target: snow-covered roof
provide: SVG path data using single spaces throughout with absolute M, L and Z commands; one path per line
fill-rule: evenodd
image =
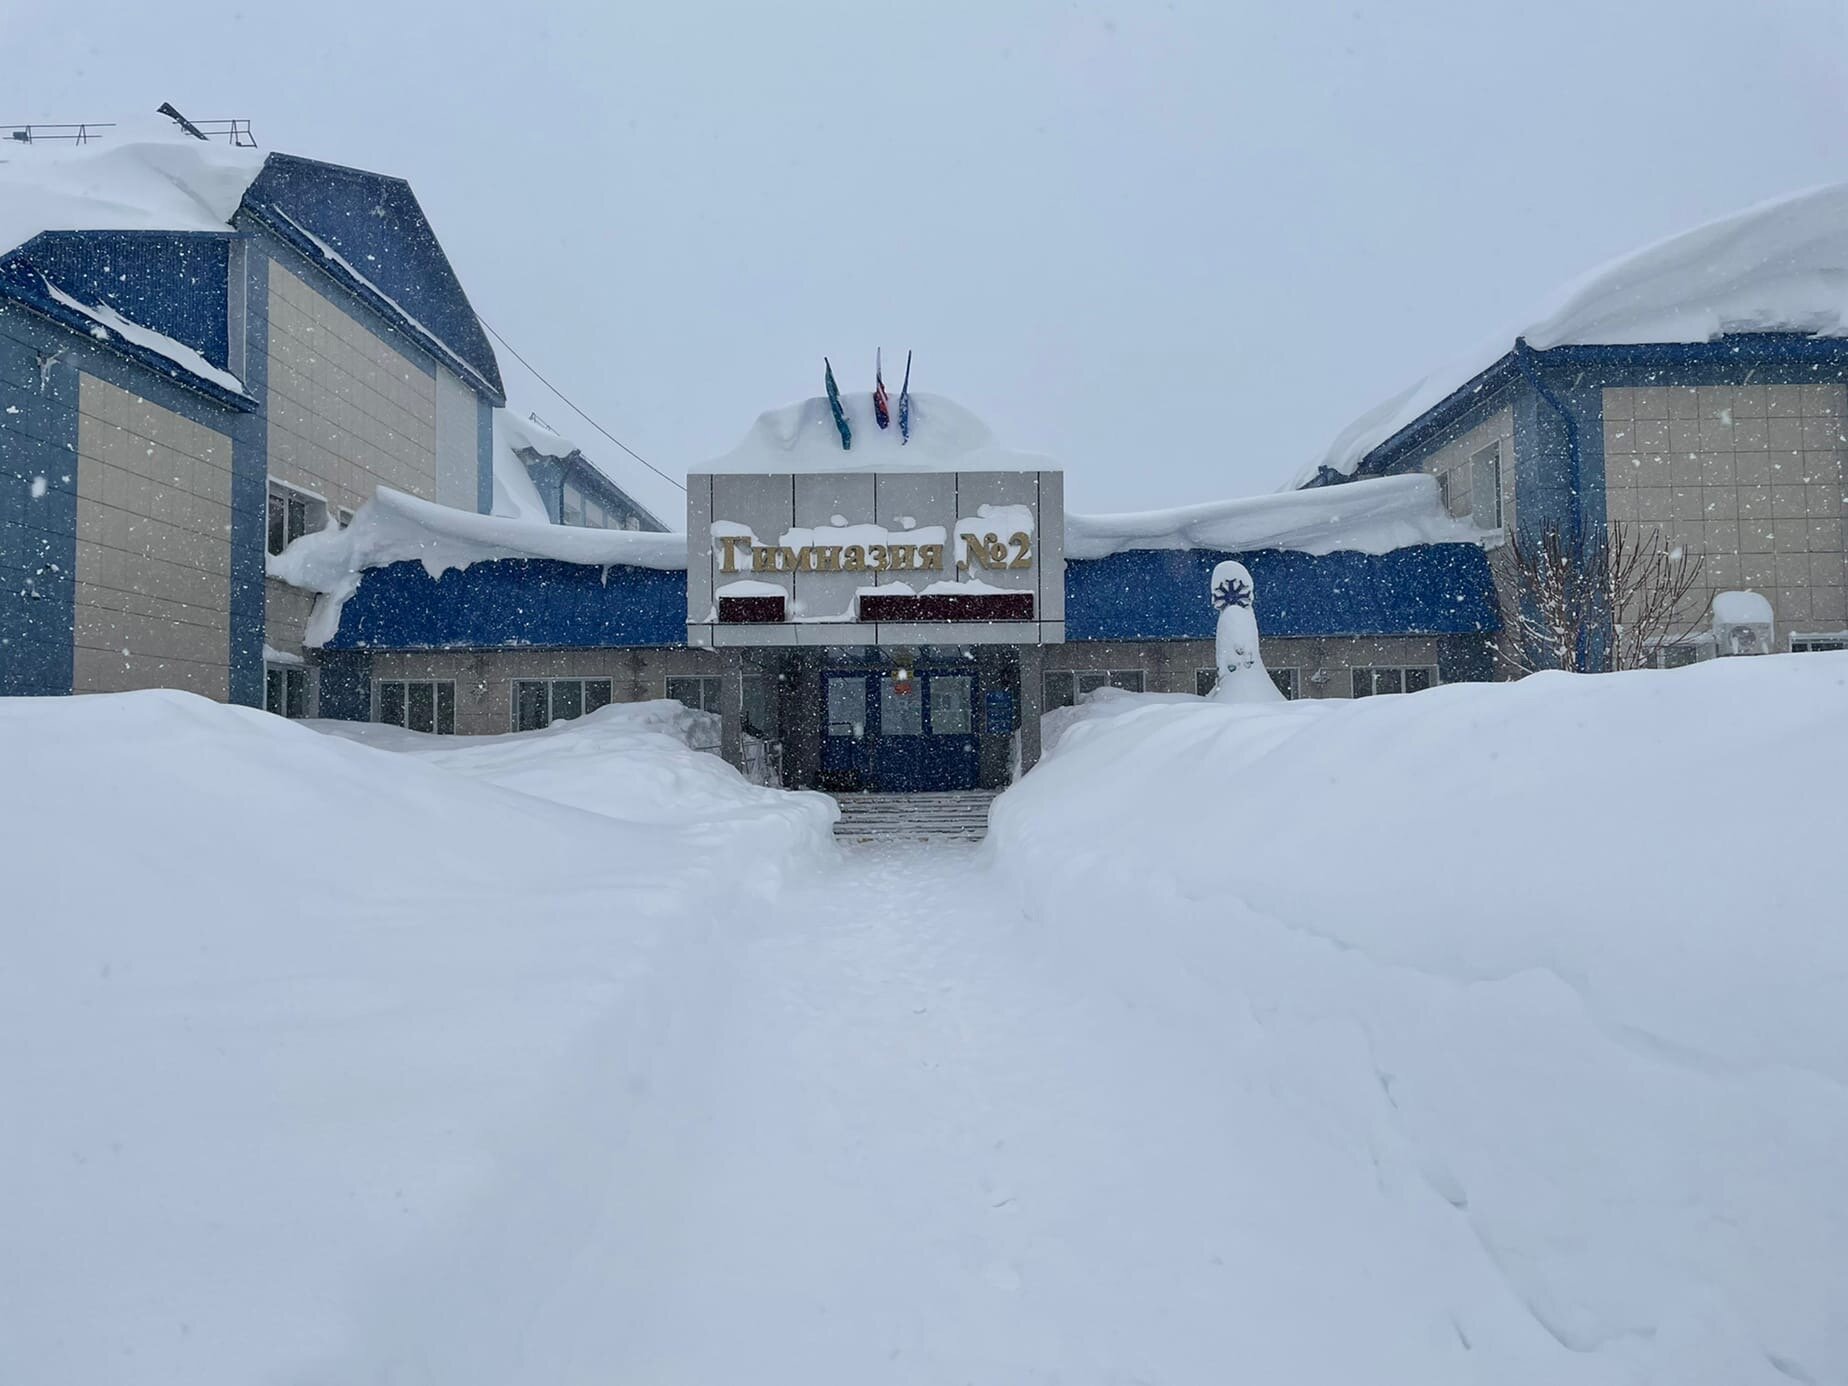
M 90 145 L 58 147 L 9 141 L 0 143 L 0 255 L 47 231 L 120 230 L 224 233 L 251 183 L 262 169 L 265 155 L 260 151 L 184 137 L 149 137 Z
M 493 410 L 493 473 L 494 491 L 492 513 L 498 517 L 541 523 L 550 523 L 549 513 L 523 462 L 515 452 L 518 447 L 531 447 L 548 455 L 567 456 L 572 445 L 502 408 Z M 549 450 L 555 446 L 564 446 L 565 452 L 554 453 Z
M 1486 340 L 1355 420 L 1335 438 L 1324 457 L 1298 474 L 1291 486 L 1304 485 L 1324 467 L 1349 476 L 1372 451 L 1501 359 L 1520 338 L 1540 351 L 1562 345 L 1615 345 L 1706 342 L 1731 333 L 1789 332 L 1828 337 L 1848 337 L 1848 184 L 1834 184 L 1770 201 L 1675 235 L 1617 259 L 1565 285 L 1537 312 Z
M 1434 476 L 1410 475 L 1365 480 L 1348 485 L 1209 503 L 1167 510 L 1111 515 L 1066 514 L 1065 555 L 1073 559 L 1096 559 L 1127 550 L 1204 549 L 1237 552 L 1277 549 L 1323 554 L 1338 551 L 1383 553 L 1415 544 L 1477 542 L 1481 535 L 1470 523 L 1450 517 L 1443 508 Z
M 892 396 L 890 427 L 878 428 L 871 392 L 843 393 L 842 404 L 851 429 L 852 447 L 844 450 L 827 398 L 818 396 L 761 414 L 739 446 L 697 470 L 715 473 L 1034 471 L 1051 467 L 1046 457 L 999 448 L 989 427 L 968 410 L 946 398 L 932 394 L 911 394 L 910 439 L 905 443 L 899 430 L 897 395 Z

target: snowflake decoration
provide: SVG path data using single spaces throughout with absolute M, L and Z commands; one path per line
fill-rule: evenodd
M 1234 576 L 1229 577 L 1215 588 L 1213 595 L 1215 609 L 1222 610 L 1234 606 L 1250 608 L 1252 601 L 1252 585 Z

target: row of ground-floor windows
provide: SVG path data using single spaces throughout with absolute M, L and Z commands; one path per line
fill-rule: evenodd
M 455 732 L 456 686 L 454 680 L 383 680 L 376 683 L 374 718 L 376 722 L 398 726 L 413 731 L 449 735 Z
M 555 721 L 572 719 L 607 706 L 612 700 L 612 681 L 608 679 L 559 678 L 514 681 L 513 731 L 540 730 Z
M 1145 691 L 1145 677 L 1142 670 L 1048 671 L 1044 676 L 1045 705 L 1048 709 L 1070 706 L 1099 688 L 1110 687 L 1135 692 Z M 1428 666 L 1370 667 L 1351 670 L 1351 690 L 1354 697 L 1421 691 L 1437 683 L 1436 670 Z M 1301 697 L 1301 671 L 1293 666 L 1268 670 L 1270 678 L 1287 700 Z M 1196 693 L 1204 698 L 1212 692 L 1217 682 L 1217 670 L 1208 668 L 1196 672 Z

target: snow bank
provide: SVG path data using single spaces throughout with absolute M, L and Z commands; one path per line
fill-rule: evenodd
M 247 189 L 263 167 L 263 152 L 176 135 L 81 146 L 35 145 L 9 141 L 0 144 L 0 253 L 11 251 L 42 232 L 70 230 L 133 230 L 225 233 Z
M 1152 1016 L 1177 1050 L 1213 1056 L 1220 1089 L 1176 1085 L 1172 1099 L 1224 1111 L 1224 1127 L 1250 1133 L 1217 1156 L 1228 1199 L 1250 1230 L 1239 1257 L 1264 1269 L 1273 1317 L 1233 1304 L 1250 1362 L 1293 1366 L 1292 1380 L 1338 1380 L 1342 1345 L 1317 1336 L 1359 1337 L 1375 1381 L 1766 1383 L 1848 1381 L 1848 1184 L 1840 1176 L 1848 1128 L 1848 935 L 1832 863 L 1840 854 L 1834 788 L 1848 778 L 1848 655 L 1722 660 L 1686 669 L 1605 676 L 1540 675 L 1512 685 L 1457 685 L 1407 697 L 1252 706 L 1100 695 L 1064 715 L 1045 762 L 996 803 L 986 852 L 1072 973 L 1112 979 L 1094 1018 Z M 1370 1265 L 1381 1273 L 1357 1284 L 1347 1268 Z
M 940 395 L 914 393 L 911 397 L 910 442 L 902 442 L 897 419 L 897 395 L 892 395 L 892 425 L 883 431 L 877 426 L 871 392 L 844 392 L 841 399 L 852 431 L 852 448 L 843 450 L 827 397 L 817 397 L 762 413 L 739 446 L 698 470 L 715 473 L 796 473 L 866 471 L 932 472 L 937 471 L 1036 471 L 1052 466 L 1046 458 L 998 447 L 988 426 L 967 409 Z
M 385 754 L 261 714 L 170 692 L 0 702 L 0 832 L 10 863 L 0 995 L 0 1184 L 0 1381 L 157 1385 L 420 1379 L 415 1353 L 467 1337 L 476 1381 L 514 1381 L 524 1332 L 549 1290 L 532 1265 L 569 1263 L 618 1149 L 645 1169 L 649 1155 L 626 1144 L 627 1127 L 685 1080 L 664 1054 L 685 1041 L 688 959 L 712 954 L 709 936 L 761 900 L 766 840 L 826 845 L 822 807 L 783 805 L 657 729 L 669 720 L 659 707 L 530 738 L 523 766 L 507 744 L 479 752 L 500 762 L 484 772 L 465 755 Z M 586 812 L 536 795 L 591 801 L 591 780 L 630 783 Z M 686 791 L 700 810 L 648 796 Z
M 1205 549 L 1240 552 L 1270 549 L 1296 550 L 1314 554 L 1351 550 L 1377 554 L 1420 543 L 1478 542 L 1481 533 L 1467 522 L 1451 518 L 1442 507 L 1434 476 L 1416 475 L 1373 479 L 1345 486 L 1210 503 L 1176 509 L 1116 515 L 1066 515 L 1065 555 L 1074 559 L 1094 559 L 1131 549 Z
M 539 558 L 606 567 L 624 565 L 667 570 L 685 569 L 685 535 L 585 528 L 462 511 L 380 487 L 344 529 L 331 527 L 296 540 L 281 554 L 267 558 L 267 575 L 329 598 L 317 604 L 305 634 L 305 644 L 316 648 L 337 632 L 341 607 L 358 586 L 364 570 L 401 561 L 420 561 L 432 577 L 482 561 L 510 558 Z
M 832 798 L 816 793 L 793 793 L 752 785 L 710 750 L 718 744 L 718 718 L 670 699 L 612 705 L 575 720 L 556 723 L 541 731 L 486 737 L 437 736 L 367 723 L 320 721 L 307 724 L 335 736 L 404 755 L 468 778 L 631 823 L 674 826 L 699 849 L 757 861 L 753 889 L 781 882 L 791 871 L 811 869 L 834 857 L 831 826 L 839 811 Z
M 1535 313 L 1490 338 L 1356 420 L 1335 439 L 1323 460 L 1299 473 L 1292 486 L 1312 481 L 1321 466 L 1349 476 L 1368 453 L 1505 355 L 1521 337 L 1538 350 L 1566 344 L 1622 344 L 1710 341 L 1728 333 L 1789 332 L 1829 337 L 1848 336 L 1848 184 L 1832 184 L 1763 203 L 1655 243 L 1610 262 L 1563 287 Z

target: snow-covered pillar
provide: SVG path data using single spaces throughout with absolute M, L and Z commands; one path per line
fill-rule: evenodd
M 1283 701 L 1283 695 L 1267 672 L 1261 659 L 1253 578 L 1242 564 L 1229 560 L 1216 565 L 1210 580 L 1211 601 L 1219 613 L 1216 634 L 1216 684 L 1211 696 L 1214 701 L 1244 703 Z
M 720 695 L 720 755 L 727 763 L 740 769 L 743 764 L 743 651 L 733 648 L 721 650 Z
M 1041 720 L 1043 709 L 1043 648 L 1038 645 L 1027 645 L 1020 648 L 1019 667 L 1019 705 L 1020 767 L 1023 774 L 1036 764 L 1041 755 Z

